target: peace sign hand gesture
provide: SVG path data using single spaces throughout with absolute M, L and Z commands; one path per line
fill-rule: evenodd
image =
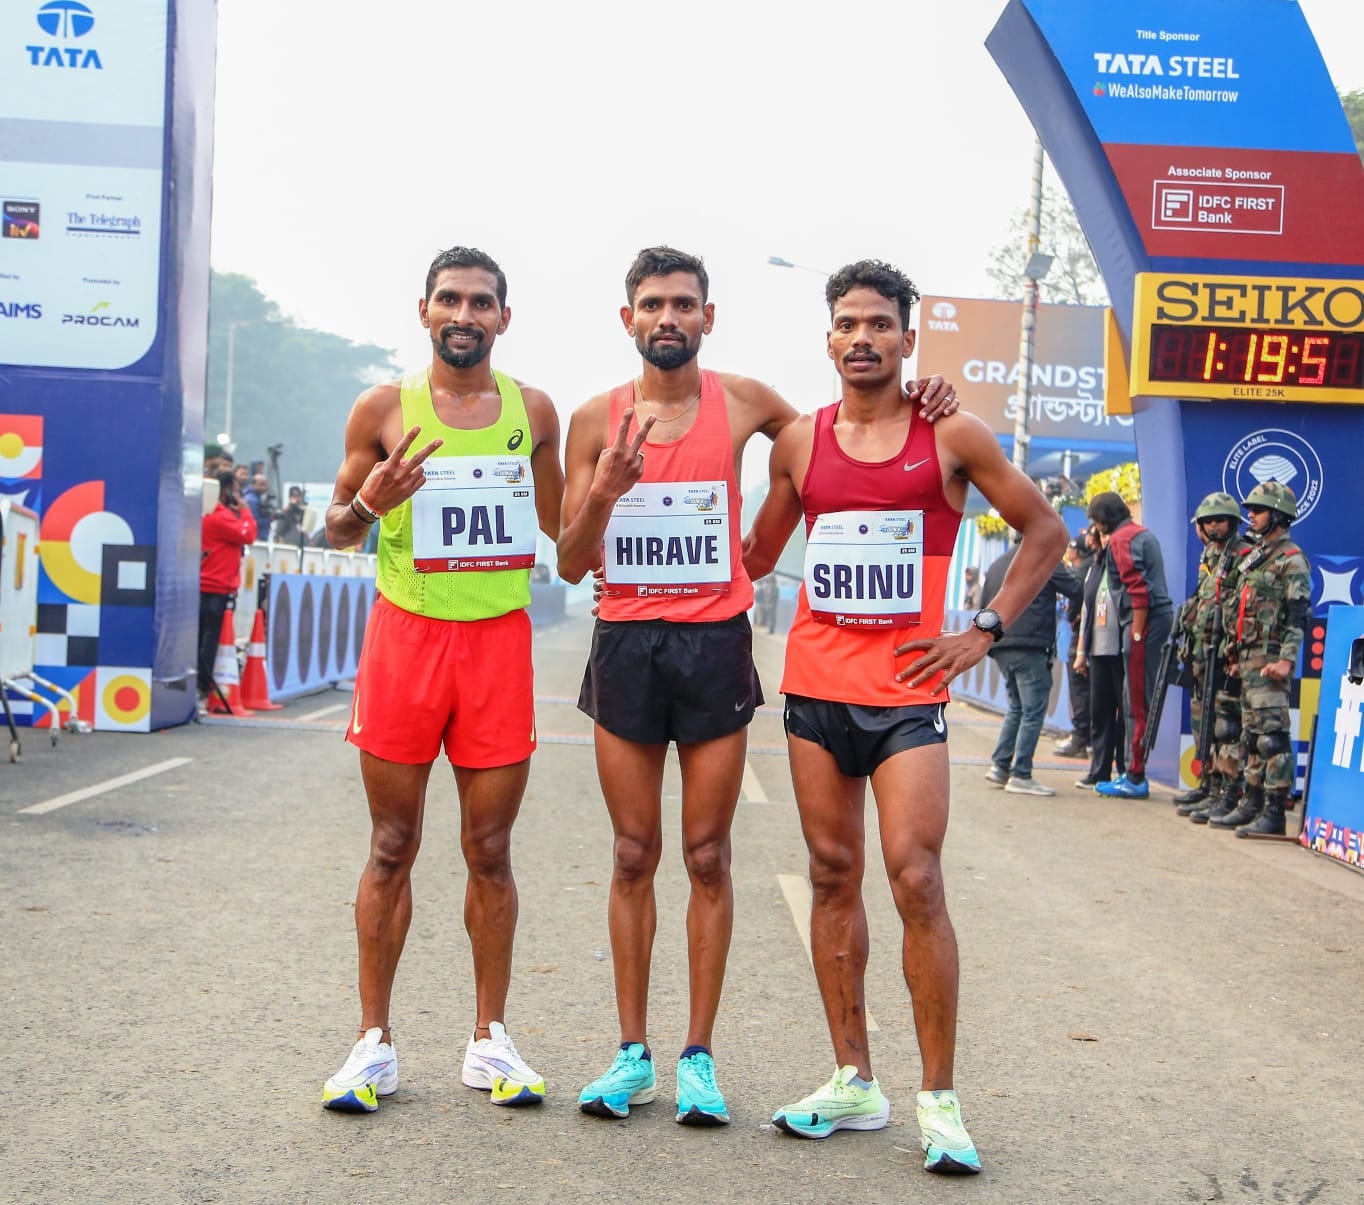
M 413 496 L 425 481 L 423 463 L 444 441 L 438 437 L 408 458 L 403 458 L 421 432 L 420 426 L 413 426 L 398 442 L 386 458 L 377 462 L 370 471 L 360 491 L 366 503 L 381 514 L 386 514 Z
M 628 407 L 623 413 L 614 442 L 600 453 L 589 492 L 611 505 L 641 480 L 644 468 L 644 455 L 643 446 L 655 421 L 655 415 L 646 418 L 633 439 L 629 438 L 629 429 L 634 417 L 634 410 Z

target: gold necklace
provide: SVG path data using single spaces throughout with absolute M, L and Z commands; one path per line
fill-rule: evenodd
M 679 420 L 699 403 L 701 396 L 699 387 L 696 395 L 679 411 L 673 416 L 666 418 L 660 417 L 656 411 L 645 417 L 653 417 L 656 425 L 669 424 Z M 639 407 L 646 404 L 653 406 L 667 403 L 660 403 L 648 401 L 643 397 L 641 378 L 636 378 L 634 385 L 637 412 Z

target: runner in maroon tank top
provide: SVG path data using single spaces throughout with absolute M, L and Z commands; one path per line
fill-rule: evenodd
M 790 637 L 783 688 L 791 772 L 810 858 L 812 955 L 837 1061 L 834 1077 L 815 1093 L 775 1113 L 776 1125 L 794 1135 L 821 1139 L 840 1129 L 880 1129 L 889 1121 L 889 1106 L 872 1074 L 863 996 L 869 934 L 862 899 L 864 793 L 869 779 L 875 796 L 883 855 L 903 929 L 902 954 L 923 1064 L 917 1111 L 927 1171 L 978 1173 L 978 1155 L 962 1123 L 953 1083 L 958 981 L 957 945 L 945 902 L 940 860 L 948 813 L 948 761 L 943 707 L 948 683 L 982 658 L 998 633 L 1021 613 L 1053 570 L 1066 540 L 1065 526 L 1033 483 L 1009 463 L 986 424 L 964 411 L 928 428 L 901 382 L 903 362 L 915 345 L 908 318 L 919 291 L 903 273 L 878 261 L 863 261 L 836 272 L 825 289 L 832 317 L 827 346 L 845 387 L 840 403 L 785 427 L 772 449 L 769 491 L 745 544 L 745 563 L 754 578 L 769 572 L 802 516 L 809 532 L 802 603 Z M 973 483 L 1024 538 L 993 604 L 964 633 L 941 635 L 947 562 L 967 491 Z

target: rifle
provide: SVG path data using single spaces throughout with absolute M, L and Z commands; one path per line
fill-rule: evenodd
M 1172 685 L 1188 688 L 1189 680 L 1182 658 L 1182 624 L 1177 622 L 1172 628 L 1170 636 L 1162 650 L 1157 672 L 1154 695 L 1148 706 L 1148 715 L 1141 749 L 1143 761 L 1148 759 L 1156 738 L 1163 713 L 1168 689 Z
M 1211 753 L 1216 720 L 1215 712 L 1217 692 L 1223 672 L 1220 660 L 1220 646 L 1223 634 L 1221 601 L 1221 584 L 1236 559 L 1229 546 L 1219 561 L 1215 576 L 1215 590 L 1211 637 L 1206 655 L 1201 696 L 1202 718 L 1196 754 L 1200 770 L 1200 785 L 1206 790 L 1209 784 L 1211 772 Z

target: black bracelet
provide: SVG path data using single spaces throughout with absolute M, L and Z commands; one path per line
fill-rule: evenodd
M 350 507 L 353 513 L 367 525 L 371 525 L 379 520 L 381 516 L 365 507 L 363 503 L 359 503 L 358 496 L 351 499 Z

